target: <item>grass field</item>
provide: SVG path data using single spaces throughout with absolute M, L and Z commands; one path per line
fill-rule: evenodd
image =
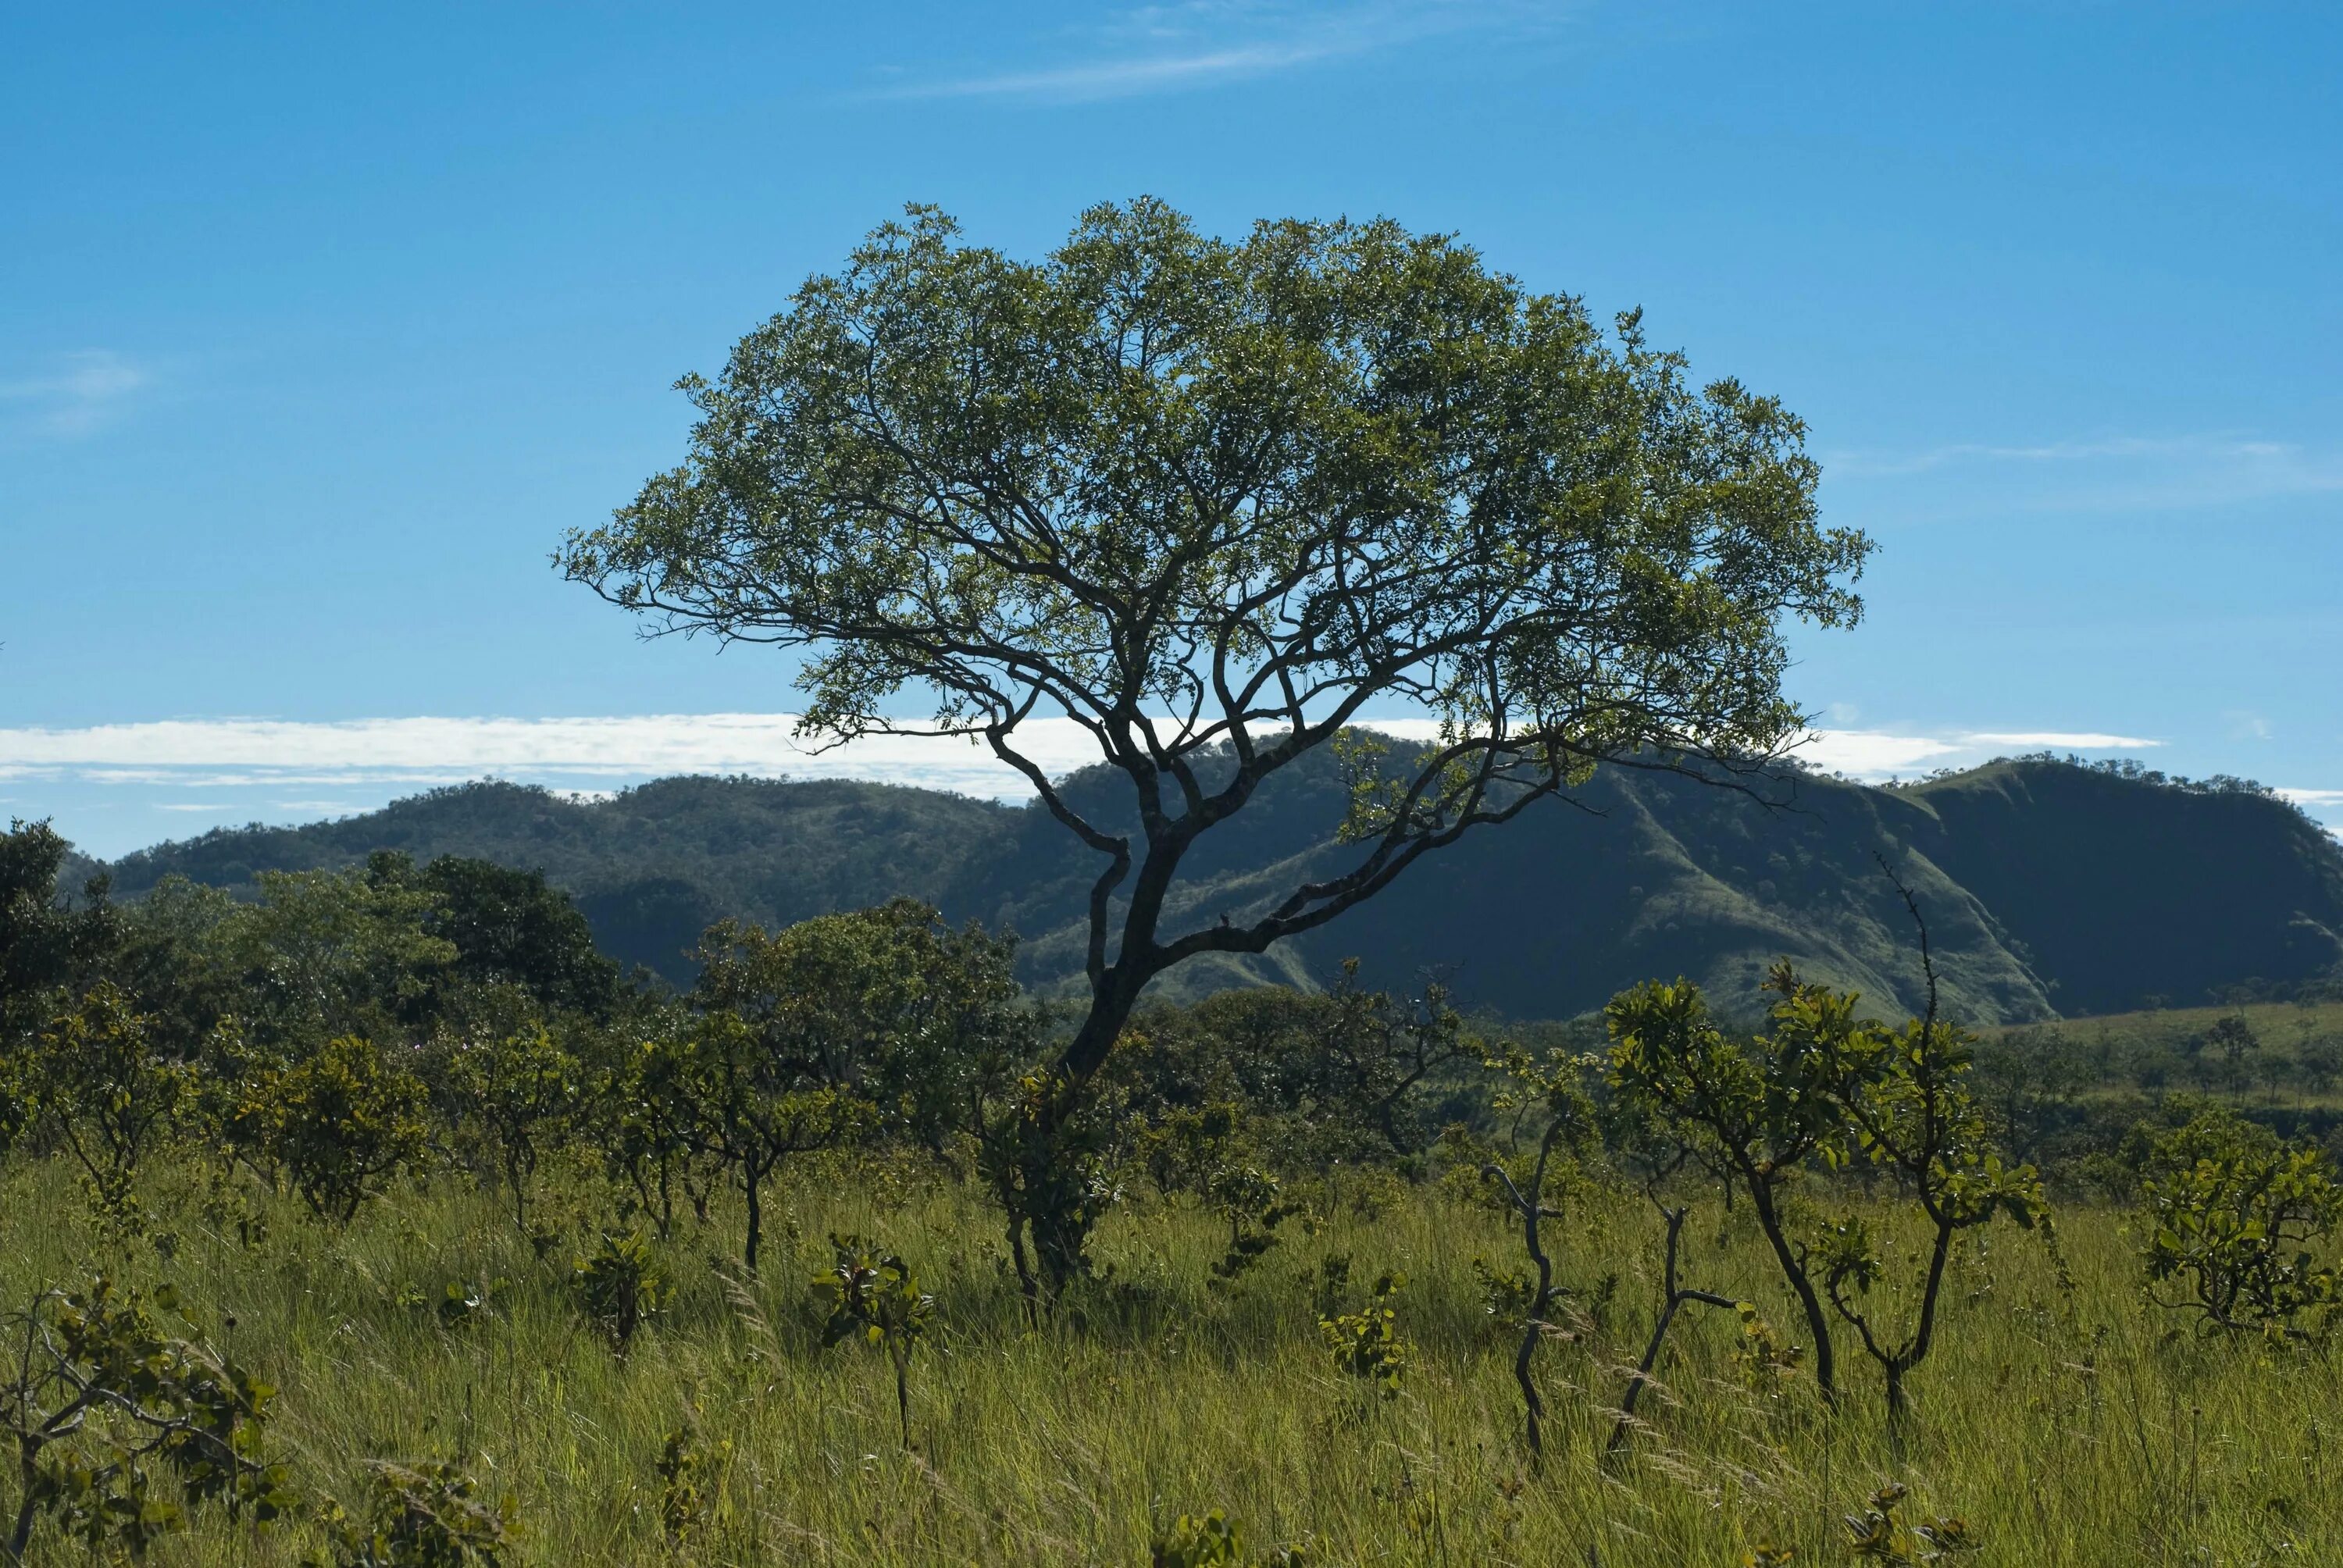
M 2203 1340 L 2142 1300 L 2124 1214 L 2097 1208 L 2062 1214 L 2058 1261 L 2035 1237 L 2001 1226 L 1964 1249 L 1940 1350 L 1912 1378 L 1918 1421 L 1900 1443 L 1883 1429 L 1877 1378 L 1845 1336 L 1846 1410 L 1826 1416 L 1810 1381 L 1744 1367 L 1734 1314 L 1700 1308 L 1683 1324 L 1631 1459 L 1606 1467 L 1598 1452 L 1655 1304 L 1658 1224 L 1641 1197 L 1585 1188 L 1552 1229 L 1580 1333 L 1540 1354 L 1554 1427 L 1541 1471 L 1526 1462 L 1506 1333 L 1485 1312 L 1473 1260 L 1518 1263 L 1518 1236 L 1465 1187 L 1357 1179 L 1319 1202 L 1232 1294 L 1205 1288 L 1222 1241 L 1205 1215 L 1133 1201 L 1111 1213 L 1098 1241 L 1111 1275 L 1029 1328 L 989 1214 L 964 1191 L 890 1169 L 805 1166 L 775 1206 L 782 1229 L 761 1282 L 739 1280 L 725 1214 L 666 1249 L 680 1294 L 623 1362 L 587 1326 L 568 1287 L 568 1251 L 539 1258 L 492 1199 L 458 1182 L 395 1196 L 339 1234 L 274 1208 L 256 1248 L 211 1230 L 189 1199 L 167 1263 L 148 1242 L 116 1264 L 125 1281 L 172 1281 L 207 1332 L 282 1389 L 272 1440 L 305 1486 L 357 1500 L 367 1460 L 458 1457 L 518 1509 L 516 1563 L 1141 1563 L 1179 1514 L 1224 1509 L 1258 1549 L 1302 1542 L 1318 1563 L 1735 1564 L 1761 1543 L 1795 1549 L 1798 1564 L 1852 1561 L 1845 1516 L 1885 1482 L 1909 1485 L 1908 1516 L 1962 1515 L 1980 1550 L 1962 1560 L 2012 1564 L 2343 1562 L 2343 1468 L 2329 1452 L 2343 1408 L 2336 1367 L 2314 1354 Z M 911 1448 L 901 1447 L 885 1357 L 856 1342 L 823 1351 L 807 1287 L 833 1229 L 859 1231 L 901 1251 L 937 1297 L 937 1333 L 911 1365 Z M 1347 1386 L 1324 1351 L 1313 1301 L 1325 1259 L 1342 1254 L 1358 1279 L 1403 1270 L 1396 1310 L 1414 1353 L 1397 1399 Z M 14 1231 L 0 1270 L 9 1297 L 79 1277 L 105 1252 L 62 1169 L 36 1163 L 5 1179 Z M 1756 1302 L 1786 1336 L 1794 1321 L 1744 1223 L 1710 1205 L 1689 1226 L 1686 1281 Z M 156 1548 L 160 1562 L 292 1563 L 312 1546 L 304 1529 L 230 1533 L 215 1518 Z M 679 1547 L 662 1533 L 659 1455 L 679 1429 L 703 1456 L 704 1523 Z M 431 1309 L 453 1282 L 488 1302 L 452 1329 Z M 81 1560 L 55 1542 L 35 1561 Z

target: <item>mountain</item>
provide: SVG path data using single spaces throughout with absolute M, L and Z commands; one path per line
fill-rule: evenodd
M 1981 1025 L 2118 1010 L 2160 997 L 2182 1004 L 2244 981 L 2297 984 L 2343 964 L 2343 850 L 2311 820 L 2264 790 L 2226 780 L 2201 786 L 2128 770 L 2029 758 L 1885 789 L 1794 771 L 1755 784 L 1625 767 L 1604 767 L 1571 801 L 1546 801 L 1424 859 L 1376 900 L 1257 959 L 1200 960 L 1158 982 L 1175 996 L 1264 981 L 1315 986 L 1354 955 L 1373 984 L 1404 984 L 1427 967 L 1443 971 L 1463 1001 L 1521 1018 L 1574 1016 L 1648 976 L 1695 978 L 1733 1011 L 1754 1012 L 1765 970 L 1785 956 L 1811 976 L 1863 991 L 1879 1010 L 1916 1010 L 1925 1000 L 1915 929 L 1880 858 L 1914 890 L 1928 923 L 1946 1009 Z M 1028 982 L 1054 990 L 1079 984 L 1083 911 L 1097 860 L 1037 806 L 1012 807 L 932 791 L 863 783 L 679 778 L 585 804 L 502 782 L 437 790 L 361 817 L 298 828 L 225 829 L 131 855 L 111 868 L 117 891 L 136 895 L 169 873 L 237 890 L 262 869 L 346 867 L 377 848 L 477 857 L 543 871 L 575 895 L 610 956 L 688 980 L 685 950 L 712 919 L 732 914 L 772 926 L 904 893 L 1021 935 Z M 1194 849 L 1170 902 L 1186 923 L 1243 918 L 1355 854 L 1332 841 L 1345 796 L 1329 758 L 1293 766 Z M 1129 819 L 1120 776 L 1098 768 L 1064 781 L 1068 797 L 1102 824 Z

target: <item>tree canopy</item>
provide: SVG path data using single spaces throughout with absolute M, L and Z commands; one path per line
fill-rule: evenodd
M 1604 757 L 1770 754 L 1802 721 L 1782 692 L 1784 617 L 1847 624 L 1867 540 L 1820 524 L 1800 420 L 1730 379 L 1695 387 L 1681 356 L 1650 347 L 1633 313 L 1606 332 L 1573 297 L 1532 293 L 1451 236 L 1411 234 L 1393 222 L 1262 222 L 1242 242 L 1209 237 L 1158 200 L 1087 211 L 1064 246 L 1032 263 L 964 242 L 951 218 L 915 206 L 738 345 L 719 379 L 681 382 L 700 412 L 684 465 L 656 477 L 604 527 L 572 533 L 557 557 L 562 570 L 661 628 L 801 648 L 806 732 L 836 742 L 875 732 L 964 734 L 990 746 L 1105 863 L 1092 890 L 1087 967 L 1094 1003 L 1065 1060 L 1077 1080 L 1095 1070 L 1148 979 L 1198 952 L 1257 952 L 1375 894 L 1421 855 L 1580 780 Z M 1358 756 L 1348 869 L 1296 887 L 1256 918 L 1164 933 L 1163 900 L 1187 849 L 1287 763 L 1336 739 L 1376 700 L 1436 716 L 1439 738 L 1410 759 Z M 1071 720 L 1134 790 L 1140 840 L 1078 812 L 1035 759 L 1021 730 L 1037 715 Z

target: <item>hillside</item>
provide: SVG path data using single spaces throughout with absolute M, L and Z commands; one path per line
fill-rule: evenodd
M 1377 983 L 1403 983 L 1427 966 L 1446 971 L 1462 999 L 1518 1017 L 1572 1016 L 1643 977 L 1687 975 L 1737 1008 L 1750 1008 L 1765 969 L 1778 957 L 1893 1009 L 1920 1005 L 1919 969 L 1909 920 L 1874 857 L 1885 854 L 1917 892 L 1931 926 L 1947 1005 L 1981 1024 L 2129 1008 L 2157 996 L 2185 1004 L 2246 980 L 2294 984 L 2343 962 L 2343 850 L 2294 809 L 2249 789 L 2207 789 L 2039 759 L 2003 763 L 1915 786 L 1885 790 L 1791 773 L 1753 793 L 1671 773 L 1606 768 L 1571 803 L 1549 802 L 1426 859 L 1380 899 L 1261 959 L 1193 966 L 1166 980 L 1183 994 L 1262 980 L 1316 985 L 1354 954 Z M 300 828 L 223 830 L 129 856 L 113 869 L 118 890 L 135 895 L 168 873 L 236 889 L 264 869 L 347 866 L 375 848 L 469 855 L 538 869 L 575 895 L 612 956 L 687 979 L 683 950 L 706 922 L 729 913 L 773 925 L 906 893 L 1024 936 L 1027 979 L 1052 989 L 1075 978 L 1091 857 L 1041 811 L 919 789 L 857 783 L 672 779 L 588 804 L 497 782 L 435 791 L 363 817 Z M 1305 878 L 1344 863 L 1331 836 L 1342 799 L 1329 760 L 1295 768 L 1197 847 L 1172 900 L 1193 921 L 1242 916 Z M 1099 820 L 1117 819 L 1118 778 L 1092 769 L 1065 786 Z

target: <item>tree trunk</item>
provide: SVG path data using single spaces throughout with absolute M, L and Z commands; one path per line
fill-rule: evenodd
M 1763 1231 L 1788 1282 L 1800 1301 L 1815 1345 L 1816 1385 L 1834 1410 L 1839 1402 L 1835 1381 L 1835 1349 L 1823 1304 L 1785 1236 L 1768 1189 L 1761 1181 L 1751 1181 L 1751 1196 Z
M 747 1211 L 747 1224 L 744 1251 L 744 1262 L 749 1272 L 753 1275 L 758 1271 L 761 1235 L 762 1207 L 761 1202 L 761 1186 L 769 1167 L 746 1161 L 742 1167 Z

